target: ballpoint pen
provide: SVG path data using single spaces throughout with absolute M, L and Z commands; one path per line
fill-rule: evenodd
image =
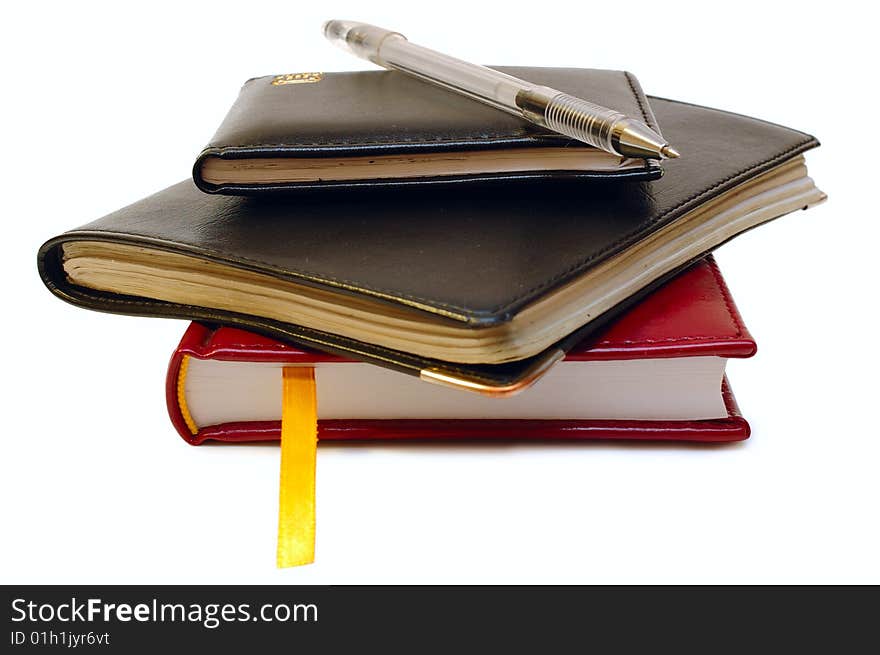
M 407 73 L 451 91 L 456 92 L 520 117 L 540 126 L 619 156 L 662 159 L 679 157 L 679 153 L 666 142 L 663 137 L 643 122 L 618 112 L 548 87 L 531 83 L 480 65 L 472 64 L 409 42 L 402 34 L 367 24 L 342 20 L 330 20 L 323 25 L 324 35 L 331 41 L 356 55 L 367 59 L 383 67 Z

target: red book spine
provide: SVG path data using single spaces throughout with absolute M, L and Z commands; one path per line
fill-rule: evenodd
M 617 360 L 712 355 L 722 357 L 749 357 L 756 352 L 756 344 L 746 329 L 714 260 L 710 257 L 698 263 L 645 298 L 596 338 L 573 349 L 566 358 L 571 361 Z M 726 378 L 720 390 L 729 416 L 720 419 L 691 421 L 559 420 L 319 420 L 319 440 L 457 440 L 462 441 L 513 440 L 569 441 L 574 440 L 648 440 L 722 442 L 745 440 L 749 435 L 749 424 L 742 418 Z M 174 426 L 189 443 L 199 444 L 205 441 L 238 442 L 276 440 L 280 438 L 280 421 L 230 423 L 198 428 L 188 421 L 182 408 L 181 367 L 187 356 L 228 361 L 274 362 L 307 364 L 351 361 L 334 355 L 303 350 L 295 346 L 235 328 L 213 328 L 192 322 L 169 364 L 166 392 L 169 413 Z

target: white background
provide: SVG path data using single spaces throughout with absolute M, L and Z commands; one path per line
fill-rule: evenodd
M 669 2 L 584 3 L 178 2 L 16 3 L 3 10 L 2 65 L 2 305 L 3 417 L 0 450 L 0 581 L 7 583 L 704 582 L 880 582 L 878 515 L 877 249 L 878 213 L 876 27 L 871 3 Z M 324 42 L 318 26 L 329 17 L 360 19 L 402 31 L 416 42 L 481 63 L 625 68 L 637 74 L 647 92 L 754 115 L 817 134 L 824 146 L 807 155 L 811 173 L 831 200 L 744 235 L 720 250 L 717 258 L 760 349 L 755 358 L 730 364 L 730 377 L 754 436 L 728 448 L 609 444 L 485 446 L 325 446 L 319 450 L 317 564 L 295 570 L 274 569 L 278 446 L 189 447 L 176 435 L 165 414 L 163 385 L 167 360 L 185 322 L 106 315 L 77 309 L 54 298 L 38 280 L 34 254 L 44 240 L 188 177 L 195 156 L 211 136 L 246 78 L 263 74 L 370 67 Z

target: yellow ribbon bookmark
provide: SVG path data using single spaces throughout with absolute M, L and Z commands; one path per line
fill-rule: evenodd
M 279 523 L 277 547 L 277 567 L 284 568 L 308 564 L 314 562 L 315 528 L 315 482 L 317 431 L 317 412 L 316 389 L 314 369 L 310 367 L 284 367 L 283 372 L 283 390 L 279 511 Z

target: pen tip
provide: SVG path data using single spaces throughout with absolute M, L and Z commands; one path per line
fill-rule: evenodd
M 672 159 L 679 158 L 680 156 L 679 152 L 670 146 L 668 145 L 664 145 L 660 152 L 663 157 Z

